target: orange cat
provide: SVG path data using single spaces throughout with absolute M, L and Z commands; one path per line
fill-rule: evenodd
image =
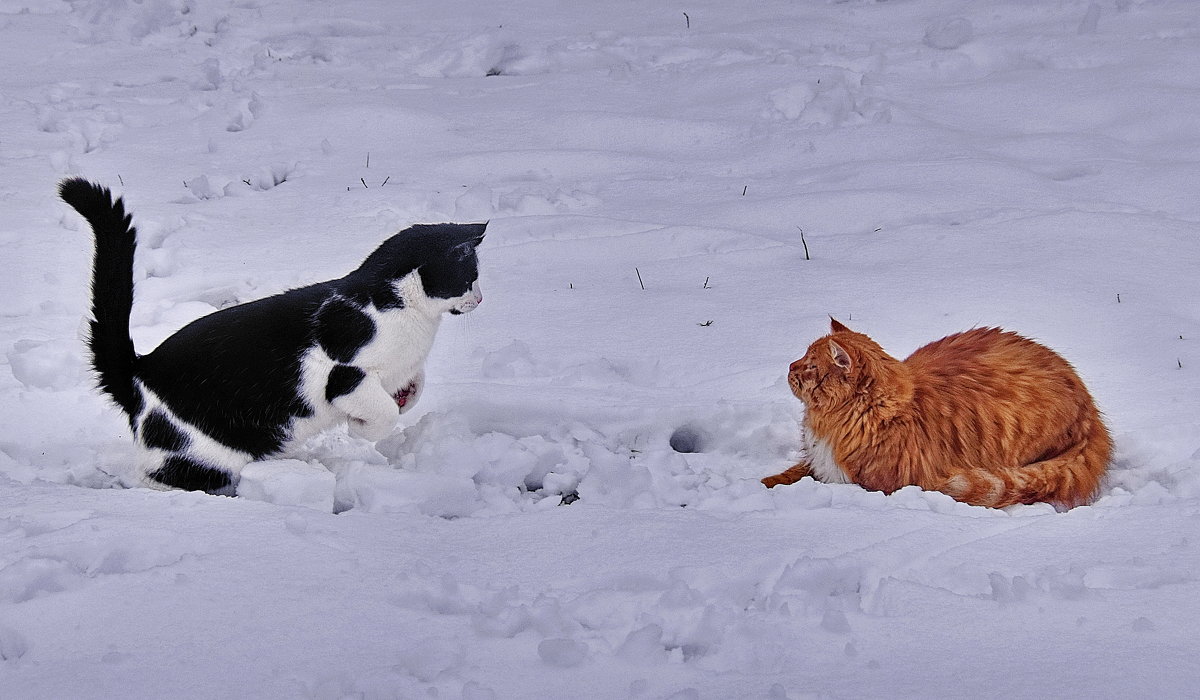
M 955 334 L 922 347 L 902 362 L 888 355 L 876 342 L 832 319 L 831 334 L 817 340 L 789 369 L 789 386 L 807 408 L 803 422 L 807 459 L 782 473 L 761 480 L 767 487 L 793 483 L 807 475 L 826 482 L 852 483 L 889 493 L 909 484 L 940 491 L 968 504 L 996 507 L 1044 501 L 1070 507 L 1091 501 L 1110 460 L 1111 439 L 1091 396 L 1071 366 L 1056 353 L 1019 335 L 989 327 Z

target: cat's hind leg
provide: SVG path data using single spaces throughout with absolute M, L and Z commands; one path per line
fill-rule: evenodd
M 185 490 L 202 491 L 212 494 L 233 495 L 234 487 L 231 475 L 223 469 L 214 467 L 187 455 L 173 454 L 161 460 L 161 465 L 156 469 L 145 474 L 145 482 L 148 487 L 159 489 L 171 488 Z
M 198 431 L 174 419 L 159 405 L 145 412 L 137 424 L 136 439 L 141 453 L 136 470 L 137 481 L 142 485 L 159 490 L 174 489 L 204 491 L 209 493 L 232 495 L 236 474 L 224 466 L 230 463 L 245 463 L 240 455 L 234 455 L 231 450 L 223 449 Z
M 806 462 L 801 462 L 778 474 L 761 479 L 761 481 L 768 489 L 778 485 L 787 485 L 792 484 L 807 476 L 812 476 L 812 471 L 810 465 Z

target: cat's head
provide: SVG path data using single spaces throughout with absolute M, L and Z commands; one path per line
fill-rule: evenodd
M 413 296 L 423 296 L 422 302 L 436 312 L 465 313 L 477 307 L 483 298 L 478 281 L 479 271 L 476 249 L 483 240 L 487 223 L 469 224 L 415 224 L 389 238 L 367 258 L 353 276 L 374 289 L 370 294 L 378 306 L 405 306 L 418 300 Z
M 858 392 L 864 378 L 870 376 L 873 367 L 890 358 L 877 343 L 865 335 L 851 330 L 835 319 L 831 319 L 831 332 L 811 344 L 803 357 L 790 365 L 788 378 L 790 387 L 794 395 L 810 407 L 836 406 L 851 400 Z
M 426 297 L 445 306 L 451 314 L 461 314 L 474 310 L 483 299 L 478 280 L 478 261 L 476 249 L 483 240 L 487 223 L 479 224 L 443 224 L 438 226 L 441 235 L 445 236 L 445 247 L 440 247 L 437 252 L 419 267 L 418 271 Z

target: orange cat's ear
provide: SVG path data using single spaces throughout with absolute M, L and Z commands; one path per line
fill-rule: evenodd
M 844 325 L 831 316 L 830 318 L 831 322 L 831 333 L 844 332 L 851 332 L 849 328 Z
M 847 371 L 851 368 L 852 364 L 851 358 L 844 348 L 835 342 L 831 340 L 828 343 L 832 359 L 835 365 Z

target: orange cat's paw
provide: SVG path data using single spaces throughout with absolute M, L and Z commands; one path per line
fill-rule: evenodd
M 810 475 L 811 471 L 807 464 L 802 463 L 796 465 L 781 473 L 761 479 L 761 481 L 768 489 L 778 485 L 787 485 L 795 483 L 804 477 Z

